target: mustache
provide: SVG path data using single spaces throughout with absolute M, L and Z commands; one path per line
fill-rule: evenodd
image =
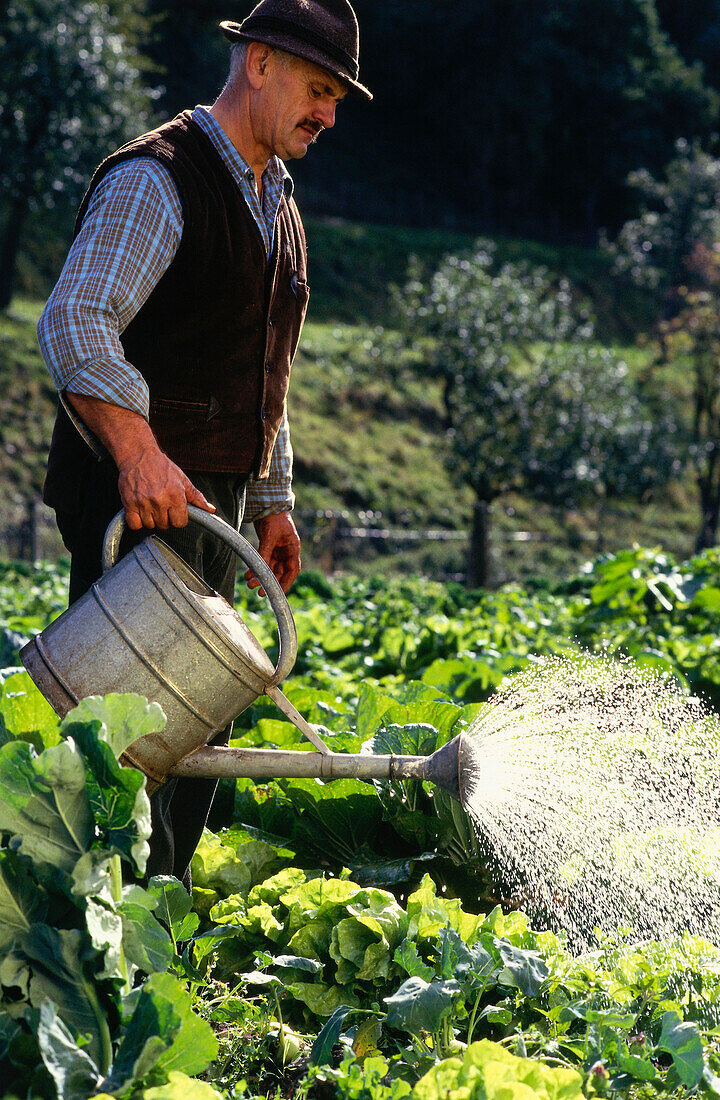
M 315 120 L 306 117 L 298 126 L 311 130 L 313 134 L 312 142 L 314 143 L 317 139 L 317 138 L 324 128 L 323 124 Z

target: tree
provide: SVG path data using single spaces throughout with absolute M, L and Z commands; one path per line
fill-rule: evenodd
M 507 262 L 497 269 L 492 244 L 480 241 L 469 256 L 448 256 L 428 281 L 414 273 L 399 299 L 405 330 L 412 333 L 426 373 L 442 381 L 448 452 L 456 479 L 472 488 L 475 498 L 468 567 L 468 585 L 485 584 L 488 580 L 490 512 L 493 501 L 511 491 L 523 491 L 538 499 L 562 505 L 600 496 L 640 496 L 677 470 L 675 424 L 645 404 L 631 381 L 626 364 L 592 341 L 593 327 L 588 316 L 574 308 L 571 289 L 565 280 L 554 281 L 547 271 Z
M 701 517 L 696 544 L 697 551 L 716 545 L 720 512 L 720 328 L 720 257 L 717 250 L 720 239 L 720 162 L 694 143 L 678 141 L 675 158 L 668 164 L 662 179 L 656 179 L 647 171 L 636 172 L 629 181 L 641 196 L 641 213 L 623 226 L 615 242 L 604 245 L 615 258 L 616 271 L 655 291 L 662 319 L 658 326 L 659 361 L 666 364 L 679 356 L 685 356 L 691 365 L 692 413 L 690 428 L 690 451 L 699 492 Z
M 28 212 L 39 206 L 52 207 L 62 194 L 80 194 L 99 158 L 127 136 L 146 128 L 153 93 L 143 87 L 141 78 L 145 65 L 138 48 L 139 35 L 147 29 L 138 4 L 130 15 L 121 0 L 11 0 L 0 25 L 0 186 L 4 195 L 4 222 L 0 239 L 0 309 L 9 305 L 13 290 L 17 253 Z
M 698 246 L 712 246 L 720 237 L 720 161 L 703 150 L 698 143 L 679 138 L 675 145 L 675 156 L 666 166 L 663 178 L 657 179 L 645 168 L 628 175 L 627 183 L 639 195 L 640 209 L 638 216 L 625 222 L 613 243 L 602 238 L 602 247 L 613 258 L 616 274 L 628 277 L 638 285 L 648 287 L 657 292 L 663 307 L 672 309 L 673 289 L 696 278 L 688 265 Z

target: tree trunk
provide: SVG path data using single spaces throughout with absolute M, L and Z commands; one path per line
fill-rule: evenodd
M 489 555 L 490 503 L 484 500 L 477 499 L 474 505 L 469 547 L 466 584 L 468 588 L 488 587 L 490 562 Z
M 700 444 L 704 443 L 703 465 L 697 470 L 697 481 L 700 499 L 701 523 L 695 547 L 696 554 L 716 545 L 720 512 L 720 443 L 717 439 L 717 428 L 715 424 L 703 432 L 699 427 L 707 417 L 708 412 L 714 405 L 714 399 L 709 401 L 706 392 L 702 400 L 696 381 L 696 405 L 695 438 Z
M 695 548 L 696 553 L 700 553 L 704 550 L 715 546 L 717 542 L 718 525 L 720 517 L 720 499 L 717 492 L 708 491 L 701 485 L 701 524 L 696 541 Z
M 0 243 L 0 310 L 6 309 L 9 305 L 12 298 L 15 283 L 16 263 L 22 232 L 28 213 L 28 197 L 20 195 L 16 197 L 10 205 Z

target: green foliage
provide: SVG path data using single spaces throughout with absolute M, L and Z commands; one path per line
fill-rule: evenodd
M 652 416 L 629 381 L 627 366 L 609 351 L 592 345 L 592 322 L 573 306 L 571 289 L 566 281 L 553 282 L 547 271 L 508 262 L 496 269 L 492 241 L 477 241 L 471 254 L 446 257 L 428 283 L 420 280 L 417 271 L 406 285 L 400 300 L 403 324 L 416 343 L 429 335 L 433 341 L 422 356 L 424 370 L 443 381 L 449 447 L 460 479 L 470 485 L 479 500 L 489 503 L 510 490 L 528 489 L 534 498 L 575 501 L 588 493 L 640 494 L 672 473 L 677 455 L 671 444 L 672 428 L 669 422 Z
M 693 280 L 692 258 L 699 246 L 713 248 L 720 231 L 720 161 L 703 150 L 698 143 L 681 138 L 676 142 L 674 158 L 665 166 L 664 179 L 657 179 L 645 169 L 630 173 L 628 183 L 638 194 L 641 204 L 639 217 L 626 221 L 614 242 L 604 241 L 605 250 L 613 259 L 616 273 L 662 294 L 671 288 Z
M 120 860 L 130 880 L 141 865 L 148 827 L 142 780 L 114 760 L 129 739 L 158 726 L 159 714 L 134 697 L 87 701 L 63 722 L 62 736 L 40 733 L 30 688 L 12 672 L 0 758 L 0 781 L 7 794 L 0 806 L 0 1071 L 14 1093 L 82 1100 L 96 1092 L 123 1100 L 161 1100 L 198 1089 L 201 1100 L 219 1096 L 211 1085 L 191 1079 L 213 1058 L 208 1077 L 228 1097 L 320 1096 L 321 1087 L 362 1100 L 452 1093 L 556 1096 L 609 1093 L 638 1100 L 712 1090 L 720 1065 L 716 1044 L 720 999 L 718 948 L 693 938 L 629 945 L 619 935 L 592 952 L 573 956 L 560 937 L 533 929 L 525 916 L 478 902 L 480 878 L 462 878 L 477 841 L 451 802 L 420 784 L 340 785 L 289 781 L 242 789 L 237 802 L 238 822 L 218 835 L 206 834 L 194 861 L 195 912 L 178 882 L 155 877 L 145 887 L 121 881 Z M 301 671 L 287 688 L 292 700 L 316 722 L 333 726 L 328 741 L 344 752 L 372 740 L 375 751 L 427 752 L 451 739 L 507 674 L 528 664 L 535 654 L 611 645 L 705 693 L 720 692 L 716 647 L 720 567 L 714 550 L 681 565 L 657 551 L 637 549 L 601 559 L 557 592 L 510 589 L 489 596 L 417 581 L 327 584 L 293 596 L 301 633 Z M 237 732 L 238 743 L 299 746 L 297 732 L 260 701 Z M 332 875 L 319 873 L 318 854 L 334 845 Z M 246 617 L 262 638 L 268 621 L 253 610 Z M 341 857 L 355 847 L 356 858 L 343 875 Z M 201 1022 L 181 978 L 191 979 Z M 304 1049 L 313 1066 L 291 1060 Z M 35 748 L 22 736 L 32 726 Z
M 137 45 L 139 34 L 145 27 L 140 9 L 129 15 L 125 6 L 116 2 L 69 4 L 56 0 L 12 0 L 6 8 L 0 34 L 3 62 L 0 78 L 0 140 L 4 153 L 0 176 L 7 202 L 2 251 L 5 264 L 0 292 L 0 307 L 4 308 L 10 300 L 13 272 L 20 228 L 32 204 L 52 206 L 67 189 L 77 196 L 97 161 L 99 150 L 106 153 L 149 119 L 150 93 L 139 85 L 143 64 Z
M 414 1100 L 441 1100 L 449 1095 L 465 1100 L 475 1096 L 493 1100 L 513 1100 L 531 1096 L 541 1100 L 581 1100 L 584 1096 L 580 1075 L 573 1070 L 551 1067 L 515 1056 L 497 1044 L 485 1039 L 470 1046 L 461 1058 L 448 1059 L 432 1069 L 422 1078 L 413 1091 Z
M 199 920 L 190 911 L 190 898 L 175 879 L 152 878 L 146 890 L 131 881 L 145 870 L 150 829 L 149 803 L 141 773 L 119 766 L 115 757 L 136 735 L 165 724 L 160 709 L 135 696 L 85 700 L 60 726 L 64 739 L 39 751 L 15 733 L 0 749 L 0 918 L 0 1070 L 5 1086 L 19 1094 L 57 1095 L 58 1100 L 82 1100 L 98 1092 L 124 1097 L 143 1084 L 177 1083 L 205 1068 L 218 1049 L 210 1027 L 193 1013 L 191 1000 L 178 978 L 166 972 L 177 963 L 177 941 L 195 932 Z M 141 988 L 133 990 L 133 978 L 149 975 Z M 122 864 L 130 883 L 123 886 Z
M 604 1082 L 621 1097 L 639 1085 L 647 1090 L 642 1096 L 665 1096 L 677 1088 L 695 1089 L 711 1065 L 709 1042 L 718 1017 L 717 947 L 687 937 L 674 943 L 608 944 L 590 954 L 571 956 L 556 935 L 533 931 L 522 913 L 505 913 L 498 907 L 485 916 L 474 916 L 438 894 L 429 876 L 399 910 L 389 895 L 374 891 L 374 915 L 391 919 L 397 944 L 388 969 L 386 955 L 375 955 L 370 967 L 365 935 L 370 926 L 367 893 L 344 880 L 308 879 L 301 883 L 289 868 L 252 893 L 244 908 L 236 897 L 214 914 L 222 923 L 202 940 L 213 943 L 203 965 L 213 958 L 222 971 L 230 945 L 236 957 L 241 941 L 255 945 L 252 957 L 261 968 L 238 974 L 246 989 L 269 990 L 279 1015 L 287 1013 L 320 1031 L 311 1051 L 309 1081 L 335 1082 L 338 1096 L 387 1097 L 406 1094 L 402 1085 L 416 1082 L 413 1095 L 447 1095 L 450 1088 L 468 1087 L 467 1096 L 485 1095 L 474 1082 L 488 1072 L 488 1089 L 524 1082 L 540 1095 L 579 1096 L 582 1083 L 596 1089 Z M 288 959 L 283 945 L 298 922 L 308 929 L 307 937 L 294 933 L 293 944 L 309 954 Z M 264 948 L 260 946 L 258 915 L 249 911 L 266 899 Z M 361 1090 L 359 1067 L 375 1057 L 368 1079 Z M 333 1069 L 332 1050 L 339 1041 L 345 1052 L 341 1064 Z M 344 940 L 332 929 L 347 926 L 342 954 L 333 949 Z M 311 976 L 308 956 L 314 955 L 321 970 Z

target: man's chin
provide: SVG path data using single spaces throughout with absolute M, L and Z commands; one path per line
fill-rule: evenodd
M 287 152 L 278 154 L 283 161 L 291 159 L 301 159 L 306 155 L 310 142 L 306 142 L 302 139 L 295 139 L 287 148 Z

